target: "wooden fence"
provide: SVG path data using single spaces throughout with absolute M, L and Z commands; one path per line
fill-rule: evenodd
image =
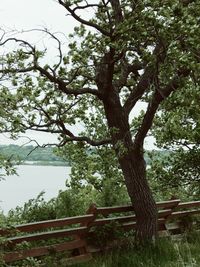
M 4 261 L 8 263 L 11 262 L 24 259 L 28 257 L 40 257 L 42 256 L 60 252 L 66 253 L 67 263 L 73 263 L 91 259 L 91 252 L 95 250 L 88 246 L 92 238 L 95 243 L 98 232 L 104 231 L 104 226 L 108 226 L 111 225 L 111 232 L 114 232 L 113 225 L 123 233 L 132 230 L 134 231 L 136 224 L 136 217 L 134 214 L 134 210 L 132 205 L 109 207 L 97 207 L 93 203 L 88 210 L 86 215 L 31 223 L 28 224 L 18 225 L 11 229 L 0 229 L 0 236 L 5 238 L 5 242 L 1 247 Z M 159 233 L 171 234 L 180 233 L 183 228 L 181 222 L 183 217 L 187 217 L 191 215 L 196 215 L 200 214 L 200 201 L 182 202 L 178 199 L 166 201 L 157 203 L 158 215 L 158 225 Z M 29 242 L 29 246 L 25 249 L 17 249 L 21 243 L 23 246 L 24 241 Z M 102 249 L 100 245 L 95 251 Z M 108 239 L 111 239 L 108 232 Z M 45 240 L 45 245 L 41 243 Z

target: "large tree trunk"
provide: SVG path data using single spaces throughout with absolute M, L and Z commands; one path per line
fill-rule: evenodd
M 133 205 L 137 220 L 136 223 L 136 236 L 139 241 L 153 240 L 157 235 L 157 210 L 156 205 L 146 179 L 146 169 L 145 162 L 142 155 L 136 153 L 132 153 L 132 155 L 128 155 L 123 157 L 124 158 L 119 158 L 119 162 L 123 172 L 127 189 Z
M 143 155 L 143 146 L 137 146 L 133 143 L 128 120 L 128 116 L 125 112 L 118 99 L 118 97 L 113 90 L 113 94 L 111 97 L 107 97 L 104 101 L 104 107 L 113 142 L 113 146 L 117 156 L 120 165 L 124 175 L 126 187 L 135 211 L 136 217 L 136 236 L 139 241 L 153 240 L 157 235 L 157 210 L 156 205 L 146 178 L 146 166 L 145 161 Z
M 115 51 L 110 48 L 110 52 L 105 54 L 101 61 L 96 68 L 96 81 L 98 89 L 101 94 L 101 99 L 103 103 L 108 125 L 112 139 L 113 146 L 117 156 L 120 165 L 124 175 L 126 187 L 134 208 L 136 216 L 136 236 L 139 241 L 151 240 L 155 238 L 157 234 L 157 210 L 156 205 L 146 179 L 146 168 L 143 153 L 143 142 L 138 144 L 134 143 L 132 139 L 129 123 L 128 113 L 121 104 L 118 89 L 113 85 L 114 63 L 114 57 Z

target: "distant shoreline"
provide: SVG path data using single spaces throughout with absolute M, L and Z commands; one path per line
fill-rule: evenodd
M 11 144 L 9 145 L 0 145 L 0 154 L 6 158 L 9 158 L 11 162 L 15 165 L 26 165 L 47 166 L 68 166 L 70 165 L 69 161 L 65 160 L 64 161 L 62 157 L 57 156 L 53 147 L 43 147 L 45 148 L 39 147 L 35 147 L 31 145 L 25 146 L 20 146 Z
M 38 166 L 59 166 L 70 167 L 66 162 L 58 161 L 25 161 L 18 164 L 19 165 L 23 165 Z

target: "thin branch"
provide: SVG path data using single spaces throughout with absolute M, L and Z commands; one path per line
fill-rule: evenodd
M 4 38 L 4 37 L 6 34 L 5 29 L 4 31 L 1 27 L 0 30 L 2 33 L 0 39 L 0 43 Z
M 75 89 L 67 87 L 68 83 L 63 81 L 63 80 L 55 76 L 55 73 L 51 74 L 46 68 L 41 67 L 38 63 L 38 56 L 37 58 L 35 47 L 34 47 L 28 42 L 20 39 L 14 38 L 8 38 L 0 44 L 0 46 L 2 46 L 7 43 L 7 42 L 12 41 L 19 43 L 21 43 L 27 46 L 31 49 L 31 52 L 30 52 L 33 56 L 33 66 L 28 67 L 19 69 L 20 68 L 14 68 L 4 69 L 0 70 L 0 73 L 6 73 L 6 74 L 10 72 L 15 73 L 22 73 L 34 71 L 39 71 L 41 75 L 46 77 L 50 81 L 55 84 L 57 84 L 59 90 L 60 90 L 66 94 L 73 95 L 78 96 L 76 95 L 81 95 L 89 93 L 90 94 L 100 97 L 100 93 L 98 90 L 89 88 L 85 88 Z
M 110 27 L 110 32 L 113 32 L 113 25 L 111 16 L 108 10 L 107 6 L 109 2 L 109 0 L 106 4 L 105 0 L 102 0 L 104 7 L 106 8 L 106 12 L 108 19 Z
M 62 54 L 61 45 L 61 41 L 55 36 L 56 35 L 50 32 L 46 29 L 45 28 L 44 32 L 50 35 L 53 39 L 57 41 L 58 45 L 59 56 L 59 60 L 55 67 L 54 66 L 54 71 L 56 71 L 60 65 L 61 65 L 63 56 Z
M 58 48 L 57 46 L 59 57 L 58 55 L 59 59 L 59 60 L 57 64 L 55 65 L 54 70 L 55 72 L 57 68 L 61 65 L 62 61 L 62 57 L 63 57 L 62 55 L 61 42 L 56 36 L 57 33 L 61 34 L 65 36 L 62 32 L 56 32 L 52 33 L 46 28 L 43 29 L 39 28 L 34 28 L 32 29 L 27 30 L 23 30 L 19 33 L 28 33 L 33 32 L 37 31 L 35 32 L 40 32 L 44 33 L 48 35 L 58 43 Z
M 42 75 L 48 78 L 51 82 L 56 84 L 58 85 L 58 89 L 60 90 L 66 94 L 71 94 L 76 96 L 79 95 L 87 94 L 87 93 L 100 97 L 100 93 L 99 91 L 95 89 L 87 88 L 75 89 L 67 87 L 67 83 L 62 80 L 59 78 L 57 78 L 49 73 L 47 70 L 38 65 L 35 65 L 35 69 L 39 71 L 41 75 Z
M 8 38 L 4 41 L 0 43 L 0 46 L 2 46 L 6 44 L 7 42 L 14 41 L 15 42 L 25 44 L 23 45 L 30 47 L 28 48 L 32 48 L 30 49 L 35 52 L 35 47 L 34 47 L 27 41 L 20 39 L 16 39 L 18 38 L 10 37 L 12 38 Z
M 83 10 L 87 8 L 89 8 L 93 7 L 91 8 L 95 7 L 102 8 L 103 6 L 104 5 L 92 4 L 86 4 L 88 5 L 80 6 L 76 6 L 76 7 L 72 9 L 74 13 L 76 10 Z
M 91 27 L 94 28 L 103 34 L 103 35 L 111 37 L 109 36 L 111 36 L 110 32 L 107 31 L 99 26 L 99 25 L 87 20 L 83 19 L 76 14 L 73 9 L 70 8 L 70 6 L 69 2 L 66 2 L 66 3 L 60 0 L 57 1 L 71 14 L 71 15 L 74 19 L 83 24 Z
M 41 145 L 38 143 L 38 141 L 27 136 L 20 135 L 19 138 L 25 138 L 29 140 L 29 141 L 23 144 L 22 146 L 29 144 L 32 142 L 34 142 L 36 145 L 36 149 L 37 147 L 44 148 L 50 146 L 58 146 L 59 148 L 60 144 L 58 143 L 49 143 Z
M 70 137 L 63 137 L 62 146 L 69 142 L 75 141 L 76 142 L 85 142 L 91 145 L 92 146 L 97 146 L 111 144 L 112 142 L 112 140 L 108 138 L 109 139 L 95 140 L 94 140 L 86 136 L 75 136 L 71 131 L 67 130 L 65 131 L 68 132 L 68 136 Z M 27 127 L 27 130 L 29 130 L 43 132 L 55 133 L 59 134 L 60 132 L 60 130 L 54 130 L 44 129 L 30 128 L 28 129 Z
M 108 138 L 100 140 L 94 140 L 86 136 L 77 136 L 73 134 L 70 130 L 66 128 L 64 122 L 61 120 L 52 120 L 50 117 L 50 122 L 45 124 L 39 124 L 33 123 L 30 125 L 26 125 L 22 123 L 20 124 L 27 130 L 28 130 L 40 132 L 44 132 L 58 134 L 62 134 L 63 136 L 63 141 L 61 141 L 62 145 L 62 146 L 68 142 L 72 141 L 81 142 L 85 142 L 93 146 L 98 146 L 102 145 L 111 144 L 111 139 Z M 50 129 L 49 127 L 53 125 L 59 127 L 56 129 Z
M 193 143 L 188 143 L 185 141 L 175 141 L 176 144 L 180 147 L 180 146 L 184 146 L 186 148 L 191 151 L 193 150 L 193 146 L 192 148 L 191 145 L 196 145 L 196 143 L 191 144 Z
M 111 139 L 95 140 L 90 139 L 89 137 L 83 136 L 73 136 L 75 137 L 68 138 L 64 138 L 64 141 L 65 143 L 73 141 L 80 142 L 85 142 L 91 145 L 92 146 L 97 146 L 110 144 L 112 143 Z
M 123 18 L 124 20 L 123 16 L 120 2 L 118 1 L 120 0 L 110 0 L 110 1 L 113 11 L 115 22 L 116 25 L 121 24 L 119 23 L 123 22 Z

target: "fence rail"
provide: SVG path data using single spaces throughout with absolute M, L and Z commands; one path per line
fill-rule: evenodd
M 4 258 L 5 262 L 10 262 L 27 258 L 28 257 L 38 257 L 50 254 L 52 251 L 55 253 L 63 251 L 69 253 L 69 251 L 73 252 L 68 259 L 69 263 L 91 259 L 91 254 L 88 248 L 87 238 L 90 236 L 94 237 L 95 231 L 101 230 L 103 226 L 108 225 L 115 222 L 122 231 L 127 231 L 134 230 L 136 226 L 136 217 L 134 214 L 134 209 L 132 205 L 117 206 L 111 207 L 97 207 L 94 203 L 88 210 L 86 215 L 64 218 L 53 220 L 43 221 L 20 225 L 18 225 L 12 228 L 0 229 L 0 235 L 6 239 L 5 245 L 3 246 L 4 252 Z M 200 201 L 182 202 L 178 199 L 166 201 L 157 202 L 158 216 L 158 228 L 161 234 L 164 231 L 174 233 L 181 230 L 181 226 L 180 221 L 182 217 L 200 214 Z M 33 246 L 24 250 L 14 251 L 13 250 L 17 244 L 22 244 L 24 241 L 29 242 Z M 51 244 L 41 245 L 41 241 L 47 241 L 51 240 Z M 169 226 L 171 221 L 175 221 L 175 227 Z

